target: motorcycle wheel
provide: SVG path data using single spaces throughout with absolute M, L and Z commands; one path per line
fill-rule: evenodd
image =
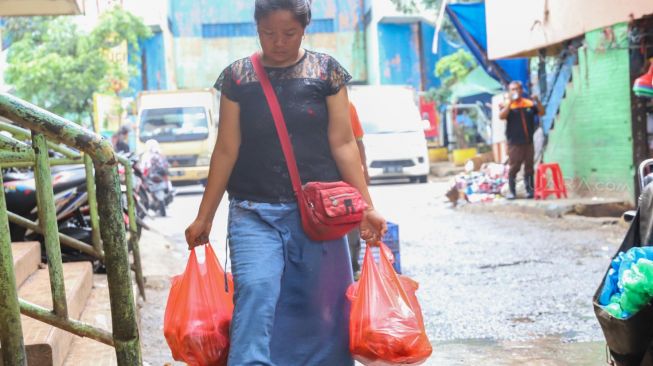
M 150 208 L 149 198 L 147 192 L 143 189 L 141 189 L 138 193 L 138 194 L 140 198 L 140 202 L 142 206 L 145 210 L 145 215 L 147 214 L 147 210 L 151 209 Z

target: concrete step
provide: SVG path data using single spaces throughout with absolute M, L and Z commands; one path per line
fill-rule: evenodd
M 73 340 L 73 334 L 25 316 L 21 316 L 22 326 L 29 366 L 61 366 L 66 358 Z M 75 319 L 79 319 L 92 289 L 93 275 L 91 262 L 80 262 L 78 263 L 64 263 L 63 268 L 69 317 Z M 28 278 L 19 290 L 19 297 L 25 300 L 50 309 L 52 308 L 52 302 L 48 269 L 41 269 Z
M 11 245 L 12 251 L 14 270 L 16 281 L 18 287 L 31 275 L 36 271 L 37 271 L 41 262 L 41 248 L 39 242 L 18 242 Z
M 91 339 L 74 336 L 73 343 L 63 366 L 113 366 L 117 364 L 117 361 L 114 348 Z M 108 284 L 106 275 L 94 275 L 93 283 L 93 288 L 87 302 L 81 318 L 83 322 L 91 325 L 111 332 L 112 328 L 111 313 Z

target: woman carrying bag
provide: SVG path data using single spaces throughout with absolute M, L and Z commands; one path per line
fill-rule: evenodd
M 208 242 L 212 222 L 225 190 L 230 194 L 228 234 L 235 288 L 229 365 L 354 365 L 349 350 L 349 308 L 345 294 L 353 279 L 345 234 L 353 226 L 360 225 L 362 238 L 371 243 L 377 242 L 387 231 L 386 221 L 374 208 L 366 184 L 349 118 L 349 104 L 345 85 L 351 77 L 337 61 L 330 56 L 301 48 L 305 30 L 311 19 L 310 0 L 255 0 L 255 15 L 262 52 L 235 62 L 223 71 L 214 86 L 222 92 L 219 136 L 213 153 L 208 181 L 196 220 L 186 229 L 186 239 L 191 248 Z

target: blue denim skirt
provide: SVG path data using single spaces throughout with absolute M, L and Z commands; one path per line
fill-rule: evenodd
M 231 200 L 230 205 L 228 231 L 231 265 L 235 286 L 235 307 L 231 330 L 231 345 L 228 366 L 350 366 L 354 364 L 349 351 L 349 305 L 345 295 L 347 288 L 353 282 L 348 245 L 346 238 L 325 242 L 316 242 L 309 239 L 302 228 L 297 205 L 293 203 L 272 204 L 238 200 Z

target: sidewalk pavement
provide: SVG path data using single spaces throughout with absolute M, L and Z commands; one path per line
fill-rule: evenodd
M 175 250 L 173 243 L 160 233 L 155 230 L 143 230 L 140 242 L 141 257 L 146 285 L 147 302 L 143 303 L 140 311 L 141 317 L 141 324 L 140 328 L 143 354 L 143 366 L 150 366 L 162 365 L 169 366 L 181 366 L 186 364 L 174 361 L 163 334 L 163 321 L 172 277 L 183 272 L 187 259 L 182 256 L 183 251 Z
M 180 274 L 184 271 L 187 257 L 183 257 L 182 253 L 174 250 L 174 246 L 166 237 L 154 230 L 143 230 L 141 238 L 139 243 L 140 245 L 141 258 L 144 276 L 148 287 L 154 286 L 157 287 L 157 282 L 164 281 L 168 283 L 171 277 Z
M 453 162 L 445 161 L 443 162 L 436 162 L 430 164 L 430 174 L 435 177 L 442 178 L 454 176 L 458 175 L 460 173 L 464 172 L 464 167 L 456 166 Z
M 536 200 L 519 199 L 511 201 L 504 199 L 499 199 L 492 202 L 468 204 L 464 206 L 466 210 L 473 212 L 501 212 L 520 213 L 547 216 L 553 218 L 560 218 L 566 215 L 574 215 L 590 217 L 621 217 L 625 211 L 632 209 L 632 206 L 618 199 L 600 198 L 595 197 L 593 198 L 578 198 L 558 199 Z

